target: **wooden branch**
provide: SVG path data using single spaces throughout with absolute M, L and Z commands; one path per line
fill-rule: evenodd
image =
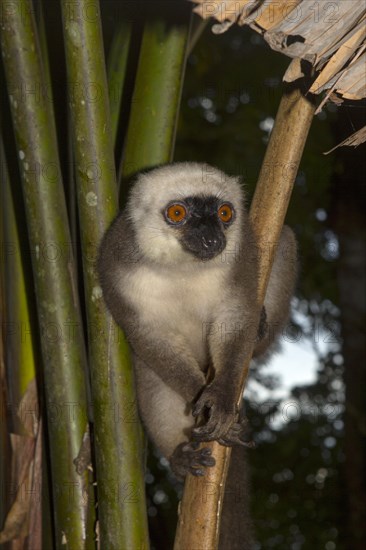
M 260 249 L 267 252 L 268 244 L 272 244 L 268 254 L 261 254 L 259 265 L 259 278 L 258 301 L 263 303 L 271 266 L 273 262 L 276 247 L 283 224 L 304 147 L 315 109 L 315 105 L 303 96 L 301 94 L 298 88 L 291 87 L 292 91 L 283 95 L 277 114 L 275 123 L 265 155 L 250 210 L 250 216 Z
M 316 107 L 302 96 L 297 88 L 290 92 L 285 93 L 281 101 L 258 181 L 250 212 L 260 251 L 266 254 L 260 253 L 258 300 L 262 305 L 276 248 L 307 136 Z M 225 481 L 230 458 L 230 449 L 222 446 L 216 442 L 204 443 L 204 447 L 210 447 L 216 460 L 216 466 L 208 471 L 202 479 L 187 475 L 183 497 L 180 507 L 178 524 L 174 550 L 181 550 L 189 548 L 198 548 L 202 550 L 212 550 L 218 547 L 221 509 L 224 497 Z M 237 397 L 240 404 L 249 368 L 249 359 L 243 368 L 242 383 Z

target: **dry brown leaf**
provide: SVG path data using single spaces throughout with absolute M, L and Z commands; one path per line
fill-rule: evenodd
M 37 388 L 35 378 L 29 382 L 29 383 L 25 392 L 21 400 L 17 411 L 17 415 L 24 429 L 26 434 L 30 436 L 35 437 L 38 432 L 39 409 Z
M 304 76 L 304 75 L 301 64 L 301 59 L 299 58 L 294 58 L 288 67 L 282 79 L 286 82 L 293 82 Z
M 361 99 L 366 96 L 366 71 L 347 71 L 349 81 L 345 82 L 343 73 L 345 64 L 366 45 L 366 37 L 364 21 L 366 14 L 366 3 L 352 0 L 337 0 L 330 2 L 323 0 L 314 3 L 303 0 L 295 0 L 290 3 L 283 0 L 267 0 L 263 1 L 239 0 L 214 1 L 208 0 L 189 0 L 197 5 L 193 11 L 206 20 L 211 17 L 220 22 L 212 27 L 214 33 L 223 33 L 234 23 L 241 25 L 247 24 L 263 36 L 271 48 L 293 58 L 303 59 L 312 64 L 315 71 L 321 71 L 309 92 L 319 94 L 325 89 L 331 88 L 324 101 L 331 99 L 331 93 L 334 92 L 348 99 Z M 295 65 L 286 74 L 284 80 L 291 81 L 301 75 L 299 71 L 295 72 Z M 342 80 L 342 86 L 338 81 Z
M 28 505 L 20 491 L 17 495 L 10 510 L 7 515 L 3 529 L 0 533 L 0 544 L 19 538 L 25 538 L 28 533 L 27 514 L 28 516 Z
M 238 20 L 242 13 L 249 12 L 259 4 L 258 0 L 224 0 L 220 1 L 198 0 L 189 0 L 198 5 L 192 10 L 205 20 L 210 17 L 214 17 L 218 22 L 230 21 L 234 22 Z
M 310 89 L 310 93 L 319 93 L 334 76 L 341 70 L 364 40 L 366 35 L 366 28 L 362 26 L 344 43 L 330 59 L 314 82 Z
M 29 533 L 27 550 L 40 550 L 42 547 L 42 440 L 43 436 L 42 423 L 42 419 L 39 419 L 38 426 L 38 431 L 36 439 L 33 465 L 32 488 L 32 501 L 29 512 Z
M 270 30 L 282 21 L 284 17 L 290 17 L 291 12 L 293 12 L 301 2 L 303 0 L 294 0 L 289 3 L 288 0 L 278 0 L 274 2 L 266 2 L 263 6 L 259 11 L 259 15 L 256 17 L 255 22 L 256 25 L 265 31 Z
M 12 444 L 15 453 L 14 478 L 12 474 L 12 487 L 17 487 L 14 501 L 6 517 L 3 530 L 0 533 L 0 544 L 13 539 L 26 537 L 28 533 L 28 517 L 32 478 L 32 460 L 34 453 L 34 439 L 22 436 L 11 434 Z
M 41 432 L 38 414 L 39 415 L 36 383 L 33 379 L 29 384 L 19 405 L 17 414 L 26 435 L 10 434 L 12 452 L 11 475 L 11 487 L 16 487 L 15 496 L 5 521 L 3 529 L 0 534 L 0 543 L 12 540 L 15 547 L 20 549 L 24 547 L 25 541 L 20 539 L 25 539 L 29 532 L 29 521 L 31 516 L 34 528 L 39 520 L 36 516 L 36 510 L 40 510 L 34 503 L 32 499 L 40 500 L 41 452 Z M 33 546 L 31 550 L 39 550 L 39 536 L 35 533 L 37 546 Z M 35 458 L 36 436 L 38 449 Z
M 342 146 L 351 146 L 356 147 L 366 141 L 366 126 L 364 126 L 356 132 L 354 133 L 343 141 L 330 150 L 322 154 L 326 155 L 332 152 L 338 148 Z

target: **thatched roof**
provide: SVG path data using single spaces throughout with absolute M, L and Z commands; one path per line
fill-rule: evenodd
M 366 0 L 319 0 L 315 2 L 308 0 L 293 0 L 289 2 L 285 0 L 190 0 L 198 5 L 193 10 L 204 19 L 212 17 L 220 23 L 212 27 L 215 33 L 225 32 L 232 24 L 248 25 L 263 36 L 271 48 L 295 59 L 284 76 L 284 80 L 290 82 L 302 76 L 300 60 L 305 60 L 312 64 L 316 73 L 316 78 L 309 91 L 315 94 L 327 91 L 326 96 L 322 104 L 328 99 L 337 101 L 341 98 L 356 100 L 366 97 Z

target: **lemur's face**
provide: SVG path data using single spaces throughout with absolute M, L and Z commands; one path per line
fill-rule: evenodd
M 235 209 L 231 202 L 224 200 L 213 195 L 196 195 L 177 200 L 173 200 L 168 203 L 162 211 L 163 216 L 172 233 L 180 243 L 183 249 L 200 260 L 207 261 L 215 257 L 225 249 L 226 245 L 226 233 L 228 229 L 235 221 Z
M 145 257 L 161 264 L 177 264 L 207 262 L 214 260 L 225 250 L 236 250 L 242 238 L 241 224 L 244 208 L 244 193 L 236 178 L 229 177 L 218 170 L 208 166 L 188 163 L 172 165 L 167 165 L 139 175 L 131 191 L 127 211 L 129 217 L 134 225 L 138 243 Z

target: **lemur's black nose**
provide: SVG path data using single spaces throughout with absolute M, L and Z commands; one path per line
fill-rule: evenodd
M 202 236 L 202 242 L 203 246 L 207 249 L 211 247 L 212 246 L 216 246 L 218 242 L 218 240 L 217 239 L 205 238 L 205 236 Z

